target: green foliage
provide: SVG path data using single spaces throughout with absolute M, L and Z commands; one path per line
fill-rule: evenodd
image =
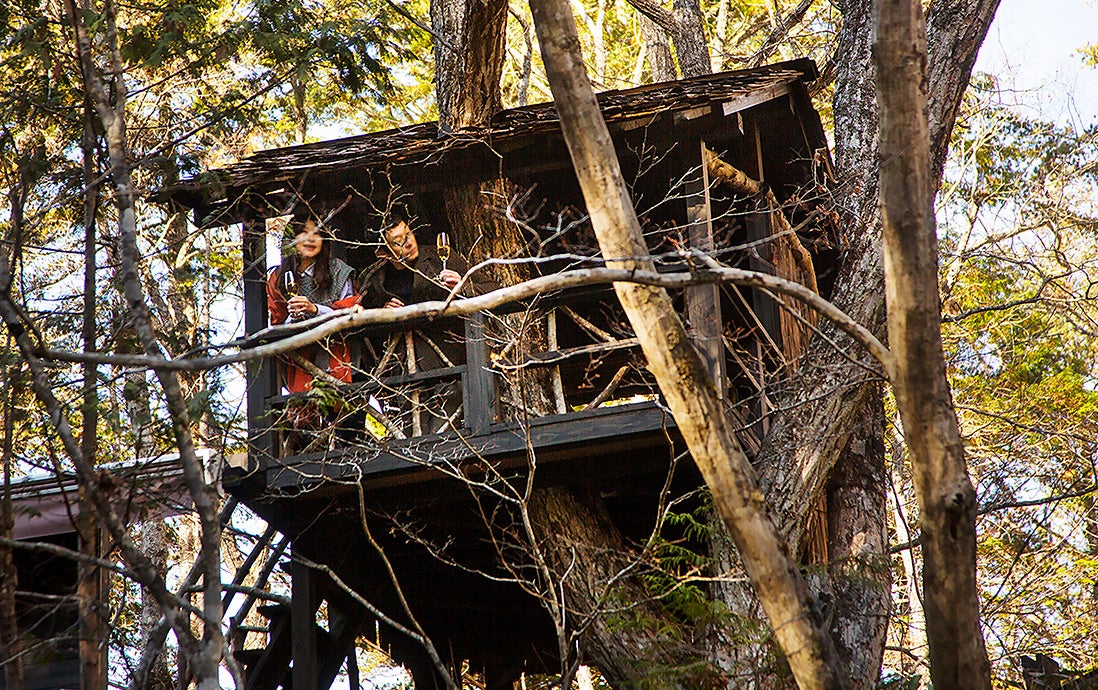
M 1094 559 L 1098 551 L 1094 495 L 1085 493 L 1098 479 L 1093 470 L 1094 439 L 1098 436 L 1098 347 L 1092 291 L 1098 267 L 1098 210 L 1093 203 L 1098 184 L 1093 162 L 1098 156 L 1098 128 L 1079 130 L 1025 117 L 997 104 L 995 81 L 982 77 L 970 90 L 957 128 L 939 204 L 943 308 L 947 321 L 942 331 L 952 384 L 968 455 L 983 506 L 991 509 L 980 518 L 978 547 L 985 622 L 992 659 L 1039 651 L 1072 660 L 1098 653 Z M 1018 681 L 1010 664 L 995 663 L 1000 682 Z
M 712 558 L 703 553 L 708 538 L 713 530 L 708 520 L 712 519 L 712 506 L 707 502 L 693 510 L 682 512 L 667 511 L 663 530 L 650 546 L 654 567 L 644 575 L 644 581 L 649 591 L 659 599 L 676 620 L 690 630 L 699 631 L 728 616 L 728 610 L 723 602 L 713 599 L 707 587 L 702 584 L 705 574 L 713 568 Z

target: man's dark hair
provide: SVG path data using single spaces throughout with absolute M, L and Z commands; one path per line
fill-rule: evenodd
M 381 231 L 385 232 L 403 222 L 407 224 L 411 229 L 412 225 L 411 220 L 412 216 L 403 205 L 393 205 L 382 215 Z

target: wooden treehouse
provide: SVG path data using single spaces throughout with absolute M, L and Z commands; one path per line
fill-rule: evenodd
M 609 286 L 590 286 L 560 291 L 471 318 L 371 326 L 343 334 L 356 371 L 350 384 L 328 385 L 307 404 L 283 391 L 276 360 L 249 367 L 248 402 L 250 445 L 248 468 L 227 477 L 226 488 L 293 540 L 293 606 L 269 606 L 266 646 L 238 653 L 252 688 L 327 688 L 360 637 L 380 644 L 413 673 L 419 688 L 432 688 L 439 678 L 422 646 L 397 627 L 422 626 L 447 664 L 475 669 L 488 688 L 509 687 L 522 671 L 552 670 L 558 652 L 549 615 L 519 581 L 525 568 L 517 544 L 513 496 L 521 496 L 532 471 L 534 487 L 559 484 L 604 499 L 607 517 L 627 539 L 642 540 L 652 531 L 661 490 L 682 496 L 701 485 L 692 464 L 674 461 L 683 448 Z M 468 238 L 476 233 L 453 226 L 452 191 L 487 184 L 510 191 L 506 198 L 483 196 L 485 208 L 518 225 L 526 244 L 503 258 L 522 260 L 533 275 L 590 265 L 598 253 L 552 103 L 499 112 L 485 130 L 440 133 L 435 123 L 263 152 L 176 189 L 173 198 L 193 208 L 202 226 L 243 224 L 247 345 L 276 340 L 282 331 L 269 329 L 265 287 L 272 219 L 307 210 L 335 234 L 335 254 L 359 271 L 373 265 L 383 218 L 395 199 L 412 211 L 420 245 L 433 245 L 435 232 Z M 824 193 L 830 158 L 820 122 L 807 91 L 818 75 L 813 62 L 798 61 L 603 94 L 598 98 L 659 270 L 680 271 L 689 266 L 686 250 L 699 249 L 730 265 L 778 273 L 829 292 L 836 255 L 835 228 Z M 758 447 L 775 389 L 792 373 L 807 331 L 802 320 L 768 296 L 730 285 L 689 287 L 675 298 L 749 449 Z M 413 332 L 429 332 L 450 355 L 432 368 L 417 364 Z M 544 406 L 516 403 L 516 371 L 543 387 Z M 509 336 L 520 324 L 536 324 L 537 347 L 517 349 Z M 309 405 L 323 421 L 304 435 L 291 427 Z M 415 624 L 403 606 L 388 571 L 391 565 Z M 476 255 L 476 248 L 454 245 L 457 252 Z M 291 451 L 287 437 L 305 436 Z M 370 603 L 367 609 L 342 584 Z

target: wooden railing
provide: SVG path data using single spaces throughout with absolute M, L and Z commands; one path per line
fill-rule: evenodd
M 386 352 L 361 356 L 356 363 L 360 374 L 353 383 L 329 387 L 328 393 L 336 397 L 340 419 L 333 422 L 331 405 L 308 435 L 322 438 L 317 445 L 287 449 L 286 437 L 293 432 L 291 416 L 286 412 L 315 394 L 280 395 L 270 361 L 251 377 L 251 398 L 257 405 L 251 418 L 252 457 L 261 463 L 316 452 L 346 451 L 350 446 L 390 449 L 405 442 L 420 444 L 429 439 L 486 437 L 512 420 L 542 416 L 577 417 L 607 405 L 620 406 L 657 399 L 657 390 L 646 370 L 639 347 L 610 288 L 576 290 L 545 298 L 536 305 L 517 305 L 507 313 L 479 314 L 399 326 L 372 326 L 343 336 L 349 341 L 356 339 L 387 343 Z M 718 390 L 727 390 L 736 380 L 749 379 L 755 365 L 745 363 L 727 338 L 735 329 L 721 321 L 722 301 L 729 305 L 729 296 L 705 295 L 705 318 L 716 322 L 705 324 L 689 308 L 692 292 L 686 291 L 683 302 L 692 335 L 711 368 Z M 406 338 L 410 349 L 423 346 L 419 340 L 425 330 L 450 333 L 449 352 L 460 351 L 461 355 L 427 370 L 405 364 L 395 374 L 385 366 Z M 502 377 L 522 370 L 534 370 L 542 399 L 537 413 L 524 415 L 503 407 L 505 383 Z M 540 319 L 539 338 L 543 348 L 517 361 L 509 348 L 500 345 L 502 328 L 493 325 L 494 319 Z M 748 330 L 762 327 L 756 321 Z M 746 416 L 757 417 L 757 409 Z

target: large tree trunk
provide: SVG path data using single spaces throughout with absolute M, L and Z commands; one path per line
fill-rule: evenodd
M 590 623 L 582 639 L 584 652 L 615 687 L 649 686 L 687 690 L 723 685 L 723 670 L 705 662 L 703 653 L 692 644 L 690 635 L 668 617 L 658 600 L 634 577 L 620 575 L 637 567 L 632 550 L 611 526 L 612 522 L 596 496 L 579 497 L 562 488 L 552 487 L 533 492 L 528 509 L 540 550 L 549 566 L 551 581 L 542 584 L 546 592 L 556 592 L 563 588 L 569 628 L 578 629 Z
M 445 37 L 449 45 L 435 44 L 436 63 L 436 87 L 440 127 L 443 132 L 487 125 L 492 115 L 501 109 L 500 77 L 505 55 L 504 44 L 507 3 L 499 0 L 433 0 L 431 7 L 432 25 L 436 34 Z M 518 225 L 505 219 L 502 210 L 516 192 L 504 180 L 493 180 L 486 183 L 446 188 L 445 195 L 446 209 L 456 251 L 465 254 L 472 265 L 491 257 L 507 257 L 519 254 L 527 241 Z M 501 382 L 501 416 L 516 420 L 546 414 L 553 410 L 546 371 L 519 370 Z M 488 337 L 495 342 L 515 341 L 517 346 L 509 349 L 511 360 L 522 361 L 528 352 L 545 348 L 545 330 L 542 319 L 518 316 L 488 323 Z M 485 276 L 501 286 L 513 285 L 534 276 L 528 266 L 516 264 L 492 266 L 483 272 Z
M 865 373 L 872 363 L 855 349 L 838 351 L 827 341 L 844 343 L 846 339 L 828 324 L 821 325 L 827 339 L 817 338 L 810 344 L 804 367 L 788 394 L 777 403 L 771 429 L 763 443 L 758 462 L 763 486 L 781 529 L 792 543 L 799 542 L 806 518 L 856 424 L 857 414 L 872 391 L 875 379 Z M 876 73 L 870 54 L 871 17 L 869 0 L 842 0 L 843 26 L 839 36 L 837 74 L 834 100 L 836 169 L 842 195 L 836 200 L 844 218 L 844 261 L 835 284 L 832 301 L 846 313 L 880 337 L 884 335 L 885 315 L 877 174 L 878 138 L 874 80 Z M 974 58 L 993 16 L 999 0 L 945 0 L 933 4 L 928 23 L 930 29 L 931 75 L 939 75 L 929 98 L 932 143 L 948 139 Z M 945 149 L 932 148 L 928 169 L 936 188 L 944 161 Z M 863 357 L 858 364 L 847 359 L 850 354 Z M 948 22 L 936 19 L 940 16 L 953 18 Z
M 667 10 L 659 0 L 628 0 L 632 6 L 666 32 L 671 39 L 676 51 L 680 71 L 684 77 L 698 76 L 710 73 L 712 68 L 703 17 L 698 0 L 674 0 L 672 10 Z
M 905 432 L 919 505 L 924 568 L 924 590 L 932 682 L 936 688 L 990 688 L 990 667 L 980 627 L 979 604 L 976 576 L 976 495 L 967 473 L 964 451 L 947 377 L 942 345 L 937 263 L 937 240 L 933 201 L 937 184 L 930 166 L 930 140 L 926 96 L 926 37 L 920 0 L 882 0 L 876 7 L 876 56 L 881 117 L 880 174 L 889 340 L 894 357 L 894 391 Z
M 777 533 L 758 490 L 756 477 L 705 369 L 665 291 L 635 284 L 615 284 L 615 289 L 667 403 L 741 555 L 744 564 L 793 673 L 802 688 L 838 688 L 848 686 L 830 640 L 817 618 L 805 585 Z M 610 266 L 651 269 L 651 261 L 621 260 L 614 257 L 639 257 L 648 252 L 606 128 L 584 69 L 573 17 L 567 4 L 558 0 L 539 0 L 531 4 L 546 69 L 568 147 L 600 247 Z
M 434 49 L 436 66 L 437 94 L 440 127 L 445 131 L 455 131 L 461 128 L 484 125 L 501 107 L 500 79 L 505 51 L 505 32 L 507 5 L 506 0 L 431 0 L 432 29 L 446 44 L 436 38 Z
M 891 602 L 887 523 L 887 477 L 882 459 L 884 455 L 884 414 L 882 397 L 875 392 L 863 409 L 848 446 L 832 471 L 827 490 L 827 512 L 828 578 L 833 600 L 833 615 L 830 630 L 844 665 L 848 669 L 854 690 L 870 690 L 878 686 Z
M 677 77 L 675 67 L 666 35 L 651 19 L 642 14 L 638 14 L 638 22 L 645 45 L 647 62 L 648 62 L 653 82 L 671 81 Z

